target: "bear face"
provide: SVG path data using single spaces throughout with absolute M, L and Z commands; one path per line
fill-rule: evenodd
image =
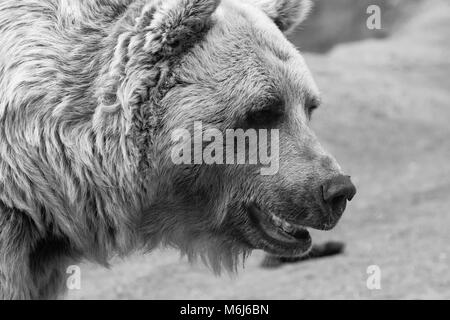
M 203 252 L 212 261 L 227 260 L 230 255 L 260 248 L 274 254 L 288 256 L 305 254 L 311 247 L 311 239 L 306 227 L 328 230 L 335 226 L 345 209 L 346 202 L 354 196 L 354 187 L 342 171 L 335 159 L 323 149 L 309 126 L 313 110 L 320 106 L 320 93 L 302 56 L 283 34 L 303 19 L 308 8 L 307 1 L 225 1 L 211 14 L 211 25 L 202 39 L 185 53 L 171 66 L 170 77 L 174 84 L 161 100 L 160 105 L 165 111 L 161 126 L 159 155 L 164 159 L 155 162 L 163 164 L 159 169 L 160 175 L 155 179 L 162 182 L 151 196 L 152 200 L 144 219 L 148 239 L 161 238 L 184 249 Z M 196 123 L 201 123 L 203 132 L 212 129 L 224 133 L 230 129 L 252 129 L 279 130 L 279 167 L 275 174 L 262 175 L 259 165 L 241 165 L 195 163 L 173 165 L 170 146 L 174 147 L 173 132 L 181 128 L 192 131 Z M 165 208 L 170 208 L 170 226 L 158 237 L 161 232 L 151 227 L 162 225 L 154 222 L 168 220 Z M 288 15 L 282 10 L 291 5 Z M 324 194 L 334 187 L 329 198 Z

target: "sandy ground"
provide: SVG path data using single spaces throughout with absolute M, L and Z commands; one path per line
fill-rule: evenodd
M 315 241 L 340 240 L 347 242 L 346 253 L 336 257 L 290 265 L 273 270 L 262 269 L 259 265 L 263 254 L 255 251 L 238 275 L 216 277 L 200 265 L 190 265 L 174 251 L 161 251 L 115 263 L 110 271 L 89 265 L 82 265 L 82 290 L 69 292 L 69 299 L 314 299 L 443 298 L 450 299 L 450 142 L 450 5 L 445 1 L 434 0 L 425 2 L 413 17 L 390 37 L 382 40 L 367 40 L 338 46 L 326 55 L 307 54 L 306 58 L 324 95 L 325 106 L 316 113 L 313 124 L 319 136 L 353 177 L 360 191 L 336 229 L 328 233 L 313 232 Z M 370 291 L 366 285 L 368 265 L 378 265 L 381 270 L 381 290 Z

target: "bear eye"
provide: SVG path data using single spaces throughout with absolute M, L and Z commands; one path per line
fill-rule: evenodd
M 320 99 L 316 98 L 309 100 L 305 107 L 306 114 L 309 120 L 311 120 L 313 112 L 320 107 Z
M 306 112 L 308 119 L 311 119 L 314 111 L 319 107 L 316 105 L 311 105 L 306 107 Z
M 275 99 L 267 103 L 261 108 L 256 109 L 249 112 L 247 114 L 246 120 L 249 125 L 253 127 L 270 127 L 279 122 L 284 114 L 284 106 L 283 102 L 279 99 Z

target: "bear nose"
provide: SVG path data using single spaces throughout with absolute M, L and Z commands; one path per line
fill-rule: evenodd
M 351 201 L 354 197 L 356 193 L 356 188 L 352 182 L 349 176 L 340 175 L 332 178 L 325 183 L 322 187 L 323 195 L 323 199 L 326 204 L 331 208 L 332 214 L 341 216 L 344 211 L 346 207 L 347 201 Z

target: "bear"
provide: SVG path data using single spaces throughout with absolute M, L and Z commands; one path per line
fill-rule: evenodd
M 280 256 L 301 256 L 310 250 L 312 242 L 308 229 L 330 230 L 336 225 L 350 200 L 355 196 L 356 188 L 332 155 L 325 151 L 310 127 L 311 114 L 320 104 L 320 93 L 300 52 L 287 40 L 286 35 L 305 19 L 312 4 L 307 0 L 24 0 L 5 0 L 0 3 L 0 247 L 0 299 L 55 299 L 65 293 L 66 268 L 81 261 L 89 261 L 107 266 L 113 256 L 125 257 L 134 252 L 149 252 L 159 246 L 175 247 L 191 259 L 201 258 L 215 272 L 225 269 L 232 271 L 256 248 Z M 178 142 L 172 138 L 174 130 L 192 127 L 193 122 L 201 122 L 204 129 L 257 128 L 278 131 L 279 169 L 274 175 L 261 175 L 261 164 L 174 164 L 171 153 Z

